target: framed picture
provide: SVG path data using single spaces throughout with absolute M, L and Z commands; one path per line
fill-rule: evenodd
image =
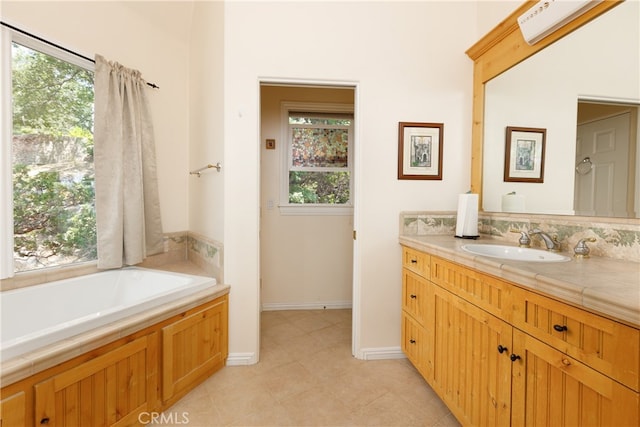
M 398 179 L 415 180 L 442 180 L 443 138 L 443 124 L 439 123 L 425 123 L 399 122 L 398 178 Z
M 546 129 L 515 127 L 506 127 L 506 139 L 504 173 L 504 182 L 523 182 L 542 183 L 544 179 L 544 159 L 545 149 Z

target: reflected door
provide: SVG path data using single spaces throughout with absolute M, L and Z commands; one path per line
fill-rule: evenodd
M 574 208 L 577 215 L 594 216 L 624 217 L 633 216 L 633 212 L 629 212 L 628 206 L 633 206 L 633 202 L 627 203 L 630 146 L 629 142 L 630 114 L 625 113 L 616 116 L 583 124 L 577 127 L 577 146 L 576 171 Z M 586 158 L 590 159 L 591 167 L 586 167 L 589 163 L 580 165 Z

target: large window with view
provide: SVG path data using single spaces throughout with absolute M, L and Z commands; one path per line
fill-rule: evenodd
M 285 175 L 286 181 L 283 191 L 287 198 L 282 205 L 294 211 L 296 207 L 310 207 L 314 209 L 302 211 L 317 215 L 320 208 L 326 213 L 352 213 L 352 176 L 353 114 L 341 112 L 300 112 L 287 110 L 287 154 Z
M 11 94 L 11 139 L 2 143 L 10 144 L 11 162 L 13 246 L 13 268 L 16 272 L 88 261 L 96 259 L 96 238 L 94 196 L 93 139 L 93 113 L 94 99 L 92 62 L 72 59 L 63 52 L 27 39 L 23 40 L 15 34 L 11 43 L 10 91 L 2 92 Z

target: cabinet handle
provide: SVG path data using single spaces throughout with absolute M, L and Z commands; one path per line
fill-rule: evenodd
M 568 329 L 566 325 L 561 325 L 555 324 L 557 325 L 553 325 L 554 330 L 558 332 L 560 332 L 567 331 Z
M 522 358 L 518 355 L 512 354 L 510 355 L 510 359 L 512 362 L 516 362 L 515 361 L 520 359 Z
M 412 264 L 416 264 L 417 263 L 417 259 L 412 259 L 411 262 Z
M 410 297 L 412 299 L 416 299 L 417 297 L 417 295 L 415 294 L 411 294 Z
M 509 350 L 508 349 L 508 348 L 501 345 L 497 345 L 499 346 L 497 348 L 499 353 L 501 354 Z
M 45 417 L 40 420 L 40 424 L 48 424 L 50 420 L 50 418 L 49 417 Z
M 565 358 L 561 360 L 562 364 L 566 366 L 570 366 L 571 365 L 571 361 Z
M 414 339 L 410 339 L 410 343 L 413 344 L 417 343 L 416 342 Z

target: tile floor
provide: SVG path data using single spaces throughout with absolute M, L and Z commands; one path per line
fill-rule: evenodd
M 368 361 L 357 360 L 351 356 L 351 310 L 314 310 L 310 311 L 268 311 L 262 313 L 261 360 L 256 365 L 226 367 L 215 374 L 166 411 L 166 417 L 172 412 L 179 425 L 192 427 L 231 426 L 459 426 L 456 420 L 407 359 Z M 187 418 L 179 418 L 183 412 Z

